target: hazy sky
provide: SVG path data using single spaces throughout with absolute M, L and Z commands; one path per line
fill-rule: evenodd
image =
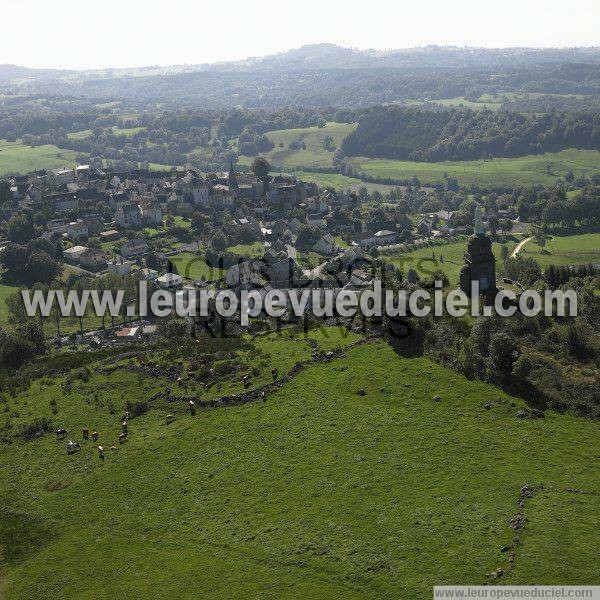
M 516 46 L 581 46 L 600 45 L 600 0 L 503 0 L 499 2 L 485 2 L 481 0 L 298 0 L 144 0 L 76 0 L 0 0 L 0 11 L 3 26 L 0 38 L 0 62 L 35 67 L 79 68 L 120 67 L 212 62 L 272 54 L 310 43 L 328 42 L 360 48 L 403 48 L 431 44 L 497 47 Z

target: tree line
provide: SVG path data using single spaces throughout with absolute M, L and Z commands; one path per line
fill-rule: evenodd
M 358 128 L 343 141 L 342 150 L 346 155 L 425 161 L 491 159 L 498 157 L 514 157 L 537 153 L 557 151 L 572 147 L 591 149 L 600 149 L 600 111 L 560 112 L 530 115 L 484 109 L 479 111 L 464 109 L 434 110 L 410 107 L 388 106 L 377 106 L 360 115 Z

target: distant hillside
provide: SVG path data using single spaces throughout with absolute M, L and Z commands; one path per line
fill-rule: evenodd
M 40 80 L 58 79 L 74 73 L 73 71 L 50 69 L 35 69 L 9 64 L 0 64 L 0 83 L 9 83 L 17 79 L 33 78 Z
M 240 61 L 222 62 L 206 65 L 201 65 L 201 69 L 225 71 L 260 70 L 274 70 L 358 68 L 390 68 L 407 70 L 428 68 L 463 68 L 518 67 L 554 63 L 600 63 L 600 47 L 553 49 L 519 48 L 491 49 L 483 48 L 431 46 L 406 49 L 386 50 L 358 50 L 325 43 L 308 45 L 282 53 Z
M 470 160 L 488 156 L 501 157 L 513 157 L 536 153 L 564 150 L 571 147 L 589 149 L 600 149 L 600 113 L 557 113 L 546 115 L 527 115 L 487 110 L 475 111 L 462 109 L 440 110 L 427 110 L 389 106 L 373 108 L 361 115 L 357 129 L 349 135 L 341 146 L 346 155 L 432 161 L 457 160 Z
M 491 94 L 523 92 L 541 94 L 600 94 L 600 48 L 550 49 L 529 49 L 525 48 L 491 49 L 444 47 L 435 46 L 411 49 L 386 51 L 349 49 L 330 44 L 314 44 L 274 55 L 237 61 L 208 64 L 79 71 L 36 70 L 6 65 L 0 69 L 0 82 L 4 90 L 53 95 L 58 93 L 103 100 L 126 99 L 146 108 L 149 102 L 163 106 L 212 107 L 255 107 L 270 108 L 290 106 L 321 107 L 353 107 L 396 102 L 411 99 L 477 98 L 482 94 Z

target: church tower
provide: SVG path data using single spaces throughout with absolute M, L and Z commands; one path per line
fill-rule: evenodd
M 233 160 L 230 163 L 230 169 L 228 173 L 227 182 L 231 190 L 236 189 L 238 188 L 238 184 L 236 175 L 233 164 Z
M 482 212 L 480 206 L 476 205 L 475 213 L 474 232 L 468 240 L 467 251 L 464 256 L 465 263 L 460 272 L 460 287 L 466 294 L 470 296 L 472 282 L 478 281 L 480 292 L 486 296 L 486 299 L 491 299 L 495 293 L 496 289 L 496 275 L 495 258 L 492 251 L 492 244 L 491 240 L 485 233 L 482 221 Z

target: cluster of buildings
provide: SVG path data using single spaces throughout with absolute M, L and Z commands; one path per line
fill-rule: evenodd
M 47 219 L 42 237 L 63 243 L 63 261 L 87 271 L 125 276 L 134 272 L 164 288 L 175 289 L 184 287 L 184 278 L 169 268 L 169 255 L 154 252 L 151 266 L 146 260 L 156 241 L 166 234 L 165 222 L 169 215 L 190 221 L 199 214 L 201 224 L 192 234 L 194 243 L 207 242 L 215 230 L 222 230 L 232 239 L 240 238 L 264 244 L 264 254 L 250 261 L 242 257 L 234 264 L 226 265 L 225 283 L 234 289 L 268 286 L 290 288 L 298 283 L 325 287 L 330 286 L 332 267 L 339 263 L 360 264 L 370 249 L 398 243 L 402 227 L 392 219 L 368 219 L 357 194 L 341 195 L 327 191 L 322 194 L 315 184 L 280 175 L 262 179 L 248 173 L 236 173 L 232 166 L 226 174 L 206 176 L 194 170 L 165 172 L 142 169 L 121 172 L 81 166 L 38 171 L 11 179 L 12 202 L 3 205 L 3 219 L 7 221 L 16 213 L 31 210 L 36 216 L 36 224 Z M 299 251 L 323 257 L 322 263 L 308 269 L 298 255 Z M 414 228 L 413 236 L 430 235 L 433 228 L 425 216 Z M 366 280 L 363 274 L 352 277 L 352 268 L 342 285 L 360 285 Z

